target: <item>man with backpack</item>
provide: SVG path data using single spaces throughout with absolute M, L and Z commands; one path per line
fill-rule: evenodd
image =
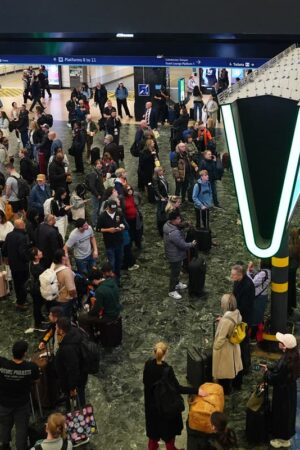
M 5 190 L 5 194 L 7 201 L 11 204 L 13 212 L 16 219 L 18 212 L 23 210 L 26 206 L 26 201 L 30 191 L 29 185 L 27 183 L 15 169 L 13 164 L 14 163 L 10 162 L 5 165 L 6 172 L 8 173 L 8 177 L 6 181 Z
M 25 230 L 25 222 L 21 219 L 16 219 L 14 222 L 14 230 L 7 234 L 6 238 L 2 247 L 2 254 L 8 261 L 12 275 L 16 297 L 16 308 L 21 311 L 27 310 L 26 302 L 27 298 L 27 291 L 25 287 L 25 284 L 29 277 L 29 240 Z
M 85 179 L 85 184 L 87 189 L 91 192 L 92 214 L 92 225 L 94 229 L 97 225 L 98 216 L 102 201 L 102 197 L 104 192 L 103 178 L 102 173 L 102 168 L 103 166 L 101 160 L 95 160 L 94 166 L 92 171 L 88 173 Z
M 77 328 L 73 327 L 69 318 L 65 317 L 60 317 L 57 322 L 57 333 L 61 340 L 58 350 L 55 356 L 55 363 L 58 377 L 61 389 L 66 394 L 67 398 L 66 402 L 67 410 L 70 411 L 70 398 L 75 398 L 78 396 L 81 407 L 85 406 L 85 388 L 88 378 L 88 372 L 83 362 L 83 357 L 81 349 L 81 345 L 83 340 L 83 333 Z
M 192 196 L 195 210 L 196 218 L 196 228 L 200 228 L 201 224 L 201 220 L 204 228 L 208 228 L 209 224 L 209 208 L 213 206 L 212 189 L 209 180 L 208 172 L 205 170 L 200 170 L 200 177 L 197 182 L 194 186 L 193 190 L 193 194 Z M 200 216 L 202 217 L 200 221 Z

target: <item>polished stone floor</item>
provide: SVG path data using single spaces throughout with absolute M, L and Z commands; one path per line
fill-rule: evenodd
M 195 342 L 209 348 L 212 342 L 212 329 L 213 317 L 219 313 L 219 305 L 222 294 L 231 290 L 231 283 L 229 279 L 230 267 L 238 260 L 248 261 L 253 258 L 245 248 L 241 227 L 237 222 L 237 202 L 231 174 L 226 172 L 222 181 L 218 183 L 218 193 L 220 202 L 225 210 L 212 210 L 211 227 L 218 243 L 206 257 L 207 267 L 206 288 L 209 293 L 207 300 L 190 299 L 186 292 L 181 300 L 175 301 L 168 297 L 168 267 L 164 257 L 163 244 L 155 229 L 155 209 L 144 196 L 142 207 L 145 223 L 145 235 L 142 252 L 138 260 L 141 269 L 133 272 L 123 272 L 121 296 L 123 307 L 123 326 L 124 334 L 123 345 L 109 354 L 102 352 L 101 369 L 98 376 L 90 376 L 87 392 L 87 398 L 94 406 L 100 433 L 91 439 L 91 448 L 99 450 L 146 450 L 146 441 L 144 423 L 142 371 L 145 361 L 151 356 L 153 345 L 161 339 L 169 343 L 168 361 L 173 367 L 178 378 L 182 384 L 186 384 L 186 349 Z M 8 356 L 12 344 L 15 340 L 25 337 L 29 339 L 32 353 L 36 348 L 39 333 L 24 335 L 24 331 L 32 325 L 32 318 L 30 312 L 25 314 L 14 311 L 13 294 L 10 298 L 0 301 L 0 353 Z M 249 446 L 244 438 L 245 418 L 245 404 L 251 390 L 259 379 L 259 375 L 255 371 L 246 377 L 242 390 L 226 401 L 226 408 L 231 424 L 238 434 L 240 449 L 267 449 L 263 446 L 259 447 Z M 127 124 L 122 127 L 121 141 L 124 145 L 126 155 L 125 162 L 129 181 L 136 187 L 136 176 L 137 160 L 130 155 L 129 150 L 136 129 L 135 125 Z M 161 162 L 166 169 L 173 193 L 174 186 L 169 167 L 169 127 L 165 127 L 160 130 L 159 146 Z M 63 140 L 65 149 L 69 148 L 70 132 L 64 121 L 55 121 L 53 128 Z M 194 221 L 193 207 L 188 204 L 183 207 L 184 216 Z M 225 147 L 223 132 L 219 131 L 218 140 L 218 149 L 223 151 Z M 177 441 L 179 449 L 186 447 L 186 438 L 184 433 Z M 97 235 L 100 248 L 100 263 L 104 261 L 102 237 Z M 103 137 L 98 134 L 95 142 L 99 144 Z M 259 357 L 255 357 L 254 361 L 259 361 Z

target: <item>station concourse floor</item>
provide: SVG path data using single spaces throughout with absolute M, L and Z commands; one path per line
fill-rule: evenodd
M 124 337 L 122 347 L 115 349 L 111 354 L 101 353 L 101 366 L 99 376 L 90 376 L 87 391 L 87 397 L 95 408 L 99 431 L 91 440 L 91 449 L 96 450 L 146 450 L 146 443 L 143 406 L 142 372 L 144 363 L 151 355 L 154 342 L 162 339 L 167 341 L 170 346 L 168 360 L 172 365 L 181 384 L 186 385 L 186 348 L 196 343 L 208 347 L 212 339 L 212 320 L 219 312 L 220 295 L 231 290 L 231 283 L 228 278 L 230 266 L 238 260 L 247 261 L 254 258 L 245 249 L 241 227 L 237 223 L 237 208 L 235 192 L 231 175 L 227 170 L 222 180 L 218 185 L 219 201 L 225 210 L 212 210 L 211 226 L 219 245 L 211 250 L 205 257 L 207 264 L 206 289 L 210 292 L 207 300 L 189 298 L 185 292 L 182 300 L 175 302 L 167 296 L 167 290 L 169 271 L 163 256 L 163 245 L 155 229 L 155 208 L 148 203 L 143 193 L 142 211 L 144 216 L 145 236 L 142 252 L 137 261 L 140 266 L 139 271 L 123 273 L 121 295 Z M 24 335 L 24 331 L 32 326 L 31 310 L 23 315 L 15 311 L 11 298 L 0 301 L 0 354 L 9 355 L 12 342 L 18 338 L 29 339 L 31 351 L 35 350 L 37 340 L 40 335 L 36 332 Z M 268 446 L 249 446 L 244 438 L 245 410 L 239 406 L 246 403 L 252 389 L 258 381 L 258 374 L 253 372 L 246 377 L 241 391 L 226 402 L 226 412 L 239 437 L 239 449 L 250 450 L 267 450 Z M 66 126 L 67 114 L 64 103 L 69 99 L 70 89 L 65 90 L 52 90 L 52 100 L 46 99 L 47 112 L 54 115 L 54 129 L 63 142 L 65 149 L 69 148 L 71 140 L 71 132 Z M 137 160 L 130 155 L 129 148 L 134 138 L 136 124 L 134 120 L 125 118 L 121 130 L 121 142 L 125 147 L 125 166 L 132 184 L 136 187 L 136 176 Z M 166 170 L 171 192 L 174 193 L 174 184 L 169 167 L 169 126 L 160 127 L 159 145 L 161 161 Z M 21 87 L 4 85 L 0 78 L 5 95 L 1 97 L 5 109 L 9 113 L 12 101 L 22 102 Z M 298 400 L 297 433 L 293 441 L 293 450 L 300 450 L 300 383 L 298 383 Z M 218 148 L 225 152 L 226 146 L 223 130 L 219 129 L 216 137 Z M 188 220 L 194 221 L 194 212 L 191 205 L 185 205 L 183 211 Z M 185 431 L 176 440 L 176 447 L 186 449 L 186 435 Z M 100 259 L 103 263 L 104 253 L 101 235 L 97 235 L 97 240 L 100 250 Z M 94 120 L 99 120 L 99 110 L 91 104 L 91 113 Z M 103 147 L 103 134 L 97 133 L 94 144 Z M 13 135 L 11 141 L 13 154 L 17 153 L 18 145 Z M 298 210 L 294 222 L 299 224 L 300 215 Z M 253 363 L 261 362 L 261 358 L 254 356 Z M 84 180 L 74 175 L 74 183 Z M 129 107 L 133 113 L 133 102 L 129 103 Z M 9 89 L 15 89 L 9 97 Z M 186 406 L 184 422 L 187 416 Z

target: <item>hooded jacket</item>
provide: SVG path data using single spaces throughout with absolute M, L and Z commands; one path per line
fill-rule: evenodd
M 193 246 L 192 242 L 188 243 L 186 242 L 183 230 L 181 230 L 175 225 L 174 225 L 168 220 L 163 227 L 163 235 L 164 239 L 165 253 L 166 257 L 169 262 L 177 262 L 182 261 L 186 258 L 186 254 L 187 250 Z
M 95 293 L 96 295 L 96 302 L 94 308 L 90 311 L 90 315 L 99 317 L 102 309 L 103 311 L 103 317 L 110 319 L 116 319 L 119 315 L 121 310 L 121 306 L 119 300 L 119 289 L 116 282 L 114 278 L 107 278 L 98 286 Z

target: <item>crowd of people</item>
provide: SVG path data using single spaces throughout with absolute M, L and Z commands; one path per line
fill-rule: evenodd
M 66 398 L 66 408 L 70 408 L 70 398 L 78 396 L 81 404 L 85 404 L 85 388 L 88 378 L 79 348 L 83 339 L 82 329 L 91 340 L 99 340 L 103 347 L 109 348 L 122 344 L 122 330 L 120 294 L 123 270 L 139 270 L 138 256 L 143 250 L 143 217 L 141 207 L 141 199 L 156 203 L 157 236 L 163 238 L 165 257 L 170 267 L 168 294 L 173 300 L 180 300 L 187 285 L 179 280 L 183 266 L 188 267 L 191 251 L 199 245 L 196 239 L 187 243 L 186 233 L 188 229 L 209 229 L 212 208 L 222 209 L 218 200 L 217 181 L 222 178 L 224 170 L 215 137 L 216 124 L 220 120 L 217 98 L 212 94 L 205 103 L 193 76 L 189 79 L 187 99 L 194 98 L 193 122 L 185 104 L 179 104 L 171 129 L 170 144 L 170 168 L 161 167 L 157 127 L 168 120 L 166 105 L 168 94 L 164 89 L 155 95 L 153 102 L 146 102 L 144 117 L 138 125 L 130 151 L 137 160 L 137 190 L 124 167 L 124 148 L 120 143 L 122 108 L 127 116 L 131 117 L 127 103 L 128 89 L 120 82 L 115 93 L 117 109 L 108 98 L 106 87 L 99 82 L 93 90 L 85 83 L 73 90 L 66 104 L 71 142 L 67 155 L 64 144 L 55 130 L 55 118 L 45 113 L 42 101 L 46 91 L 51 99 L 47 70 L 42 65 L 37 74 L 30 68 L 23 73 L 24 103 L 20 108 L 15 101 L 10 112 L 1 111 L 0 128 L 0 243 L 7 283 L 2 296 L 14 291 L 16 309 L 21 313 L 28 311 L 28 298 L 32 297 L 34 328 L 45 332 L 39 343 L 39 350 L 47 348 L 53 353 L 59 388 Z M 250 339 L 257 339 L 264 320 L 271 278 L 270 261 L 262 259 L 260 268 L 256 270 L 252 261 L 247 265 L 239 261 L 231 268 L 232 292 L 223 295 L 220 307 L 223 315 L 219 317 L 213 344 L 212 377 L 223 387 L 225 395 L 230 395 L 233 389 L 241 389 L 243 378 L 251 368 Z M 13 359 L 0 358 L 0 436 L 3 450 L 10 450 L 12 425 L 17 425 L 16 450 L 27 450 L 27 430 L 30 416 L 29 401 L 31 382 L 36 382 L 40 375 L 35 364 L 26 361 L 28 343 L 17 340 L 12 349 Z M 296 385 L 300 366 L 297 342 L 292 335 L 277 335 L 284 355 L 275 367 L 264 367 L 266 380 L 274 386 L 273 405 L 272 446 L 278 448 L 279 443 L 287 447 L 295 431 Z M 180 386 L 173 370 L 165 361 L 167 346 L 161 342 L 154 347 L 155 358 L 146 362 L 144 373 L 146 425 L 149 450 L 158 449 L 160 439 L 165 440 L 167 450 L 176 450 L 175 438 L 183 429 L 181 413 L 170 421 L 157 408 L 153 387 L 166 373 L 170 382 L 178 393 L 208 396 L 204 390 Z M 222 415 L 212 415 L 213 436 L 204 436 L 206 448 L 229 449 L 237 446 L 236 435 L 227 426 L 227 418 Z M 47 422 L 47 441 L 56 441 L 54 449 L 71 448 L 65 438 L 63 417 L 52 413 Z M 237 325 L 247 323 L 247 334 L 240 343 L 231 343 L 230 338 Z M 19 155 L 9 155 L 9 133 L 15 133 L 20 143 Z M 278 411 L 283 394 L 290 399 L 289 408 L 279 427 Z M 195 210 L 195 224 L 184 220 L 183 207 L 188 201 Z M 100 117 L 96 122 L 91 115 L 89 103 L 92 98 L 99 107 Z M 94 134 L 103 132 L 103 149 L 93 146 Z M 102 235 L 105 254 L 101 254 L 96 237 Z M 174 180 L 174 193 L 166 176 L 168 169 Z M 71 171 L 70 156 L 74 158 L 75 170 Z M 72 171 L 80 182 L 74 186 Z M 29 111 L 26 105 L 28 100 L 32 101 Z

